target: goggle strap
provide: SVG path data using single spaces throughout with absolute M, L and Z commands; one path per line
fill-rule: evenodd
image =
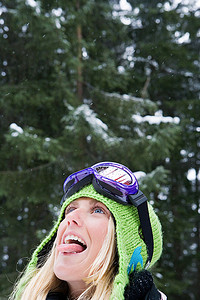
M 149 215 L 147 202 L 143 202 L 142 204 L 137 207 L 141 225 L 143 237 L 144 237 L 144 241 L 147 247 L 147 253 L 148 255 L 146 263 L 146 267 L 147 269 L 152 259 L 153 255 L 154 246 L 152 229 Z
M 137 194 L 134 194 L 128 196 L 128 197 L 131 203 L 132 204 L 136 207 L 140 206 L 142 203 L 147 202 L 147 198 L 139 189 Z

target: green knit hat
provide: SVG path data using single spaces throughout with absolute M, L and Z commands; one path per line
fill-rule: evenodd
M 30 263 L 28 269 L 35 268 L 41 257 L 47 253 L 51 248 L 55 239 L 60 222 L 62 221 L 65 209 L 72 201 L 81 197 L 88 197 L 101 202 L 109 209 L 115 219 L 116 229 L 117 246 L 119 261 L 118 273 L 115 277 L 112 294 L 110 300 L 119 299 L 124 299 L 124 290 L 129 281 L 128 270 L 130 267 L 130 262 L 133 255 L 134 251 L 140 250 L 138 264 L 136 263 L 137 270 L 143 269 L 141 258 L 145 264 L 147 257 L 147 250 L 146 245 L 141 237 L 140 230 L 140 223 L 137 209 L 133 206 L 126 206 L 118 203 L 100 194 L 94 189 L 92 185 L 87 185 L 79 191 L 71 196 L 70 198 L 66 199 L 62 206 L 60 214 L 58 219 L 50 233 L 42 242 L 34 252 Z M 153 235 L 154 247 L 153 255 L 150 266 L 152 266 L 160 257 L 162 250 L 162 234 L 161 225 L 158 218 L 150 204 L 148 204 L 149 212 Z

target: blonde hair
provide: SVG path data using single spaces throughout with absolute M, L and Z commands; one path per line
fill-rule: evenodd
M 108 225 L 108 231 L 103 245 L 91 267 L 87 278 L 83 279 L 89 287 L 76 299 L 81 300 L 87 299 L 93 300 L 97 299 L 102 300 L 108 300 L 111 294 L 112 290 L 112 286 L 116 272 L 116 250 L 115 231 L 114 222 L 111 216 Z M 56 277 L 53 271 L 53 267 L 55 258 L 55 242 L 52 249 L 48 255 L 45 262 L 41 268 L 36 268 L 36 267 L 32 270 L 27 269 L 25 273 L 15 288 L 9 299 L 10 300 L 46 300 L 47 294 L 51 291 L 57 291 L 66 293 L 68 289 L 67 283 L 61 280 Z

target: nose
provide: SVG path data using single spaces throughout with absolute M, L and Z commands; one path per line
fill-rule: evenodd
M 83 216 L 82 216 L 80 211 L 77 209 L 75 209 L 75 210 L 69 213 L 66 217 L 67 224 L 68 226 L 72 225 L 76 225 L 80 227 L 83 226 Z

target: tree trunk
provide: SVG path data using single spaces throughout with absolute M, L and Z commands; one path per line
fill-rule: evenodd
M 77 40 L 78 58 L 77 75 L 77 95 L 80 102 L 82 102 L 83 96 L 83 91 L 82 74 L 82 28 L 80 24 L 78 22 L 77 27 Z M 79 0 L 77 0 L 76 4 L 77 10 L 78 12 L 80 8 L 80 5 Z

